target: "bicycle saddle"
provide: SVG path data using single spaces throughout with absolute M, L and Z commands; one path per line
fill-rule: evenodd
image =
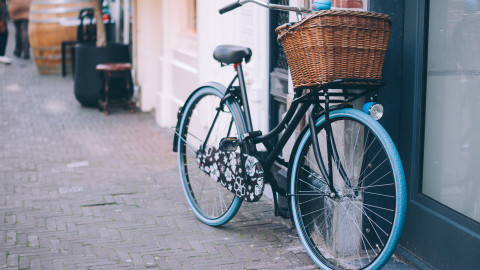
M 252 55 L 252 52 L 250 48 L 233 45 L 220 45 L 215 48 L 213 55 L 214 59 L 215 59 L 220 62 L 226 64 L 233 64 L 242 62 L 244 58 L 246 63 L 248 63 L 249 62 Z

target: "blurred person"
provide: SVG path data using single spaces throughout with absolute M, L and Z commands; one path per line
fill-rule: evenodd
M 7 57 L 5 55 L 6 47 L 8 39 L 8 31 L 7 22 L 8 24 L 7 17 L 7 11 L 6 0 L 0 0 L 0 63 L 9 64 L 11 64 L 11 60 Z
M 28 36 L 28 20 L 30 8 L 30 4 L 31 0 L 7 0 L 8 4 L 9 15 L 13 22 L 15 27 L 15 46 L 14 55 L 19 58 L 30 59 L 30 46 Z

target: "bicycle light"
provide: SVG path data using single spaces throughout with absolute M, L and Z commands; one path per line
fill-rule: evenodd
M 362 108 L 362 111 L 370 115 L 373 119 L 378 120 L 383 116 L 383 114 L 384 110 L 382 105 L 374 102 L 369 102 L 365 104 L 364 104 Z

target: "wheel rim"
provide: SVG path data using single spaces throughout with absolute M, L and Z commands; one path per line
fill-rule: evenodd
M 353 186 L 341 185 L 342 175 L 334 164 L 334 183 L 340 195 L 334 199 L 327 196 L 319 196 L 330 194 L 329 189 L 318 168 L 310 146 L 310 141 L 304 141 L 302 153 L 294 158 L 300 169 L 294 172 L 299 181 L 292 188 L 292 193 L 297 194 L 308 192 L 319 193 L 311 196 L 296 196 L 292 198 L 294 219 L 302 241 L 310 255 L 319 266 L 335 269 L 363 269 L 386 261 L 385 257 L 389 257 L 398 239 L 397 232 L 401 227 L 398 216 L 399 196 L 403 197 L 403 186 L 398 191 L 398 170 L 392 163 L 381 134 L 378 138 L 371 128 L 351 118 L 332 116 L 332 127 L 337 148 L 341 148 L 338 152 L 339 159 L 343 169 L 351 182 Z M 323 127 L 318 136 L 324 161 L 326 161 L 326 145 L 325 132 Z
M 214 180 L 206 173 L 199 168 L 196 158 L 197 151 L 199 150 L 208 133 L 209 127 L 213 122 L 220 100 L 219 95 L 212 91 L 206 91 L 195 98 L 187 106 L 182 126 L 180 130 L 179 149 L 180 171 L 184 189 L 187 199 L 195 214 L 204 222 L 210 225 L 215 226 L 221 225 L 228 221 L 234 215 L 241 203 L 236 196 Z M 210 135 L 207 145 L 215 145 L 218 147 L 219 140 L 227 136 L 228 130 L 230 130 L 230 137 L 238 137 L 238 128 L 236 123 L 233 119 L 229 106 L 224 106 L 224 111 L 220 112 L 215 125 Z

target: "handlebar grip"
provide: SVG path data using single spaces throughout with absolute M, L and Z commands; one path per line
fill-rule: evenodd
M 219 8 L 219 13 L 222 14 L 223 14 L 237 8 L 242 6 L 238 1 L 233 3 L 232 3 L 220 9 Z

